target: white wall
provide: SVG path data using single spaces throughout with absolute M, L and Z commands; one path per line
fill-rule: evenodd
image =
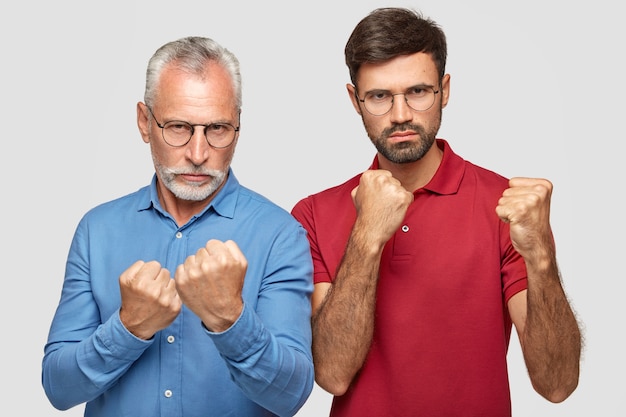
M 493 0 L 397 2 L 361 0 L 349 6 L 337 1 L 319 0 L 303 4 L 278 0 L 205 2 L 182 0 L 175 2 L 140 0 L 96 2 L 36 0 L 3 5 L 0 20 L 2 64 L 0 83 L 2 140 L 0 146 L 5 191 L 0 209 L 4 225 L 2 257 L 4 268 L 0 313 L 5 339 L 0 345 L 0 364 L 5 384 L 1 415 L 82 416 L 82 406 L 61 414 L 49 405 L 40 384 L 40 366 L 47 330 L 60 294 L 66 255 L 75 226 L 83 213 L 94 205 L 133 191 L 149 182 L 153 171 L 148 148 L 141 140 L 135 124 L 135 104 L 142 99 L 146 62 L 156 48 L 165 42 L 187 35 L 209 35 L 239 56 L 244 80 L 242 131 L 233 166 L 240 181 L 289 209 L 301 197 L 335 184 L 368 167 L 374 152 L 346 96 L 344 85 L 349 81 L 342 50 L 354 25 L 376 6 L 418 6 L 442 25 L 450 41 L 448 71 L 452 76 L 452 92 L 440 133 L 462 157 L 508 176 L 544 176 L 555 183 L 552 217 L 565 288 L 586 329 L 586 347 L 578 390 L 562 404 L 551 405 L 532 391 L 515 338 L 509 355 L 514 416 L 624 416 L 626 405 L 622 376 L 626 370 L 621 302 L 625 275 L 620 260 L 624 253 L 623 183 L 626 178 L 621 152 L 625 137 L 622 123 L 625 117 L 623 44 L 626 34 L 615 1 L 576 2 L 535 0 L 513 3 Z M 324 416 L 328 412 L 330 397 L 317 387 L 298 416 Z

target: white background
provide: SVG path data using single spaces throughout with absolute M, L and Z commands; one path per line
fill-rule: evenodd
M 91 206 L 134 191 L 149 182 L 153 171 L 148 146 L 142 142 L 135 123 L 135 104 L 143 98 L 145 67 L 150 56 L 162 43 L 189 35 L 210 36 L 231 50 L 240 58 L 244 83 L 242 130 L 233 166 L 239 180 L 289 210 L 302 197 L 345 180 L 370 165 L 374 151 L 344 91 L 348 76 L 342 49 L 355 24 L 376 6 L 406 6 L 418 8 L 441 24 L 448 36 L 451 96 L 440 133 L 462 157 L 507 176 L 542 176 L 554 181 L 552 219 L 565 288 L 585 328 L 586 344 L 578 390 L 562 404 L 552 405 L 533 392 L 525 372 L 517 340 L 512 338 L 509 358 L 514 416 L 624 416 L 626 408 L 624 313 L 621 307 L 624 276 L 624 226 L 623 183 L 626 178 L 623 159 L 625 92 L 623 51 L 626 34 L 616 1 L 579 2 L 551 1 L 500 2 L 495 0 L 396 2 L 365 0 L 346 2 L 319 0 L 302 4 L 286 1 L 121 1 L 95 2 L 41 0 L 3 3 L 0 19 L 1 50 L 0 125 L 4 196 L 0 207 L 5 231 L 0 254 L 4 268 L 0 316 L 5 337 L 0 347 L 0 365 L 4 382 L 0 405 L 1 415 L 56 416 L 82 416 L 82 405 L 61 414 L 50 406 L 40 385 L 41 360 L 50 322 L 59 297 L 67 252 L 77 221 Z M 297 416 L 327 416 L 330 396 L 317 387 Z

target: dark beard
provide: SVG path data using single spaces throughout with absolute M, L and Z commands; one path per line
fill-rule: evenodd
M 408 123 L 396 125 L 386 129 L 377 137 L 370 137 L 378 152 L 391 162 L 399 164 L 415 162 L 423 158 L 435 142 L 437 129 L 428 132 L 421 126 Z M 394 144 L 390 144 L 387 140 L 392 133 L 407 130 L 411 130 L 417 133 L 420 138 L 419 143 L 409 142 L 403 142 Z

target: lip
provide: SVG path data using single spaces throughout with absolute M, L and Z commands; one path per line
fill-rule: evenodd
M 397 142 L 402 141 L 413 139 L 417 134 L 416 132 L 412 131 L 403 131 L 399 132 L 395 132 L 389 136 L 389 139 Z
M 206 181 L 206 180 L 210 177 L 206 175 L 194 174 L 180 174 L 180 178 L 181 176 L 185 181 L 190 182 L 194 182 L 198 183 Z

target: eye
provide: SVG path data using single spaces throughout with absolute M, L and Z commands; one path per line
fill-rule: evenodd
M 164 128 L 173 133 L 179 134 L 180 133 L 185 133 L 190 132 L 192 128 L 191 127 L 188 123 L 179 121 L 170 121 L 170 122 L 165 123 Z
M 420 86 L 414 86 L 409 89 L 406 93 L 406 95 L 416 98 L 424 97 L 425 96 L 429 94 L 431 90 L 426 87 Z
M 229 130 L 228 129 L 228 125 L 217 123 L 212 123 L 207 126 L 207 132 L 209 132 L 213 134 L 219 134 L 224 133 Z
M 366 96 L 366 99 L 372 101 L 386 101 L 390 99 L 392 94 L 388 91 L 382 90 L 376 90 L 378 91 L 373 91 L 369 92 Z

